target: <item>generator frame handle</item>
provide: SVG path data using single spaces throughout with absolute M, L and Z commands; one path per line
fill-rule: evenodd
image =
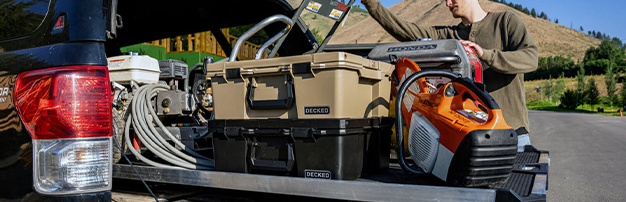
M 457 64 L 461 62 L 461 60 L 459 57 L 455 56 L 447 56 L 445 57 L 435 57 L 420 59 L 413 59 L 413 61 L 417 63 L 418 62 L 423 63 L 421 62 L 428 63 L 433 63 L 437 62 L 442 63 L 452 63 Z

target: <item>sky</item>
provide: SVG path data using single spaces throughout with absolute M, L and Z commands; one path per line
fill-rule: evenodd
M 538 0 L 507 0 L 507 2 L 511 2 L 515 4 L 520 4 L 530 10 L 534 7 L 538 14 L 543 11 L 553 22 L 556 18 L 562 26 L 572 27 L 577 31 L 582 26 L 586 35 L 589 30 L 599 31 L 613 37 L 617 37 L 621 39 L 623 43 L 626 43 L 626 0 Z M 390 7 L 401 0 L 380 0 L 385 7 Z M 360 4 L 360 0 L 356 0 L 356 4 Z

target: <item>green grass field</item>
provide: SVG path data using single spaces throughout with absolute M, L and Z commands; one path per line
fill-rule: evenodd
M 525 81 L 527 109 L 541 110 L 565 112 L 575 112 L 590 113 L 609 116 L 620 116 L 618 110 L 623 108 L 618 103 L 614 103 L 613 107 L 610 106 L 606 100 L 607 92 L 605 80 L 605 75 L 587 75 L 586 78 L 587 82 L 592 76 L 596 81 L 596 85 L 599 91 L 600 101 L 602 104 L 591 105 L 587 104 L 582 105 L 573 110 L 566 109 L 558 107 L 558 97 L 552 98 L 552 102 L 549 101 L 547 96 L 542 94 L 544 92 L 537 92 L 535 88 L 539 86 L 543 88 L 548 81 L 549 80 L 541 80 Z M 575 89 L 577 82 L 575 78 L 563 78 L 566 89 Z M 617 91 L 616 94 L 619 95 L 622 88 L 623 83 L 617 83 L 616 86 Z M 603 108 L 605 112 L 598 112 L 598 108 Z M 552 80 L 555 82 L 559 79 L 557 78 Z M 620 77 L 624 76 L 622 73 Z
M 527 109 L 540 110 L 552 111 L 563 112 L 574 112 L 589 113 L 602 115 L 609 116 L 621 116 L 618 110 L 622 108 L 619 106 L 613 106 L 613 109 L 611 109 L 611 106 L 606 104 L 598 104 L 593 106 L 586 104 L 582 105 L 577 108 L 573 110 L 561 108 L 553 101 L 551 104 L 549 100 L 538 100 L 527 103 Z M 603 108 L 605 112 L 598 112 L 598 108 Z

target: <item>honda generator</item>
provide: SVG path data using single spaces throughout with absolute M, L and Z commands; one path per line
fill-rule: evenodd
M 418 41 L 386 44 L 375 46 L 367 57 L 373 60 L 381 61 L 392 64 L 396 64 L 399 59 L 404 58 L 412 59 L 421 69 L 435 69 L 451 71 L 462 77 L 466 77 L 477 82 L 482 83 L 482 67 L 479 59 L 476 53 L 471 47 L 461 44 L 459 40 L 453 39 L 436 40 L 426 39 L 422 39 Z M 449 78 L 438 76 L 430 76 L 426 78 L 427 84 L 432 85 L 431 90 L 444 84 L 450 81 Z M 396 78 L 400 79 L 394 81 L 395 85 L 399 85 L 406 77 L 400 77 L 395 73 Z M 407 72 L 409 75 L 414 72 Z

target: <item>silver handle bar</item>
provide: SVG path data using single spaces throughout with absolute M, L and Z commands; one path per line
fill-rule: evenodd
M 293 26 L 294 23 L 291 19 L 284 15 L 277 14 L 269 17 L 260 22 L 244 33 L 236 42 L 234 46 L 230 55 L 229 62 L 233 62 L 236 61 L 239 50 L 245 41 L 247 40 L 257 32 L 268 25 L 279 21 L 287 24 L 287 27 L 275 35 L 262 45 L 255 55 L 254 59 L 260 59 L 264 50 L 268 48 L 272 44 L 289 32 L 289 31 Z

